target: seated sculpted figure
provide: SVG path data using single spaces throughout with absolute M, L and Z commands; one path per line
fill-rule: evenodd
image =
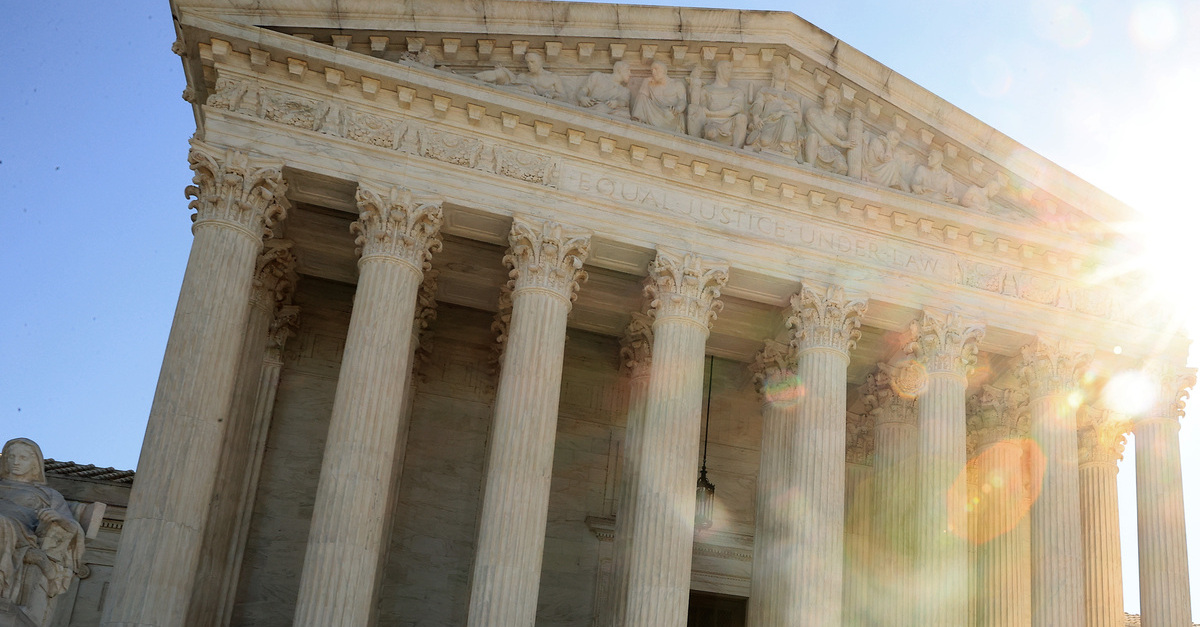
M 772 83 L 758 91 L 750 111 L 751 118 L 750 129 L 746 144 L 753 151 L 768 151 L 782 154 L 797 159 L 800 155 L 801 130 L 802 122 L 802 106 L 799 96 L 787 90 L 789 69 L 785 61 L 777 60 L 772 69 Z
M 16 438 L 5 443 L 0 461 L 0 599 L 18 607 L 37 625 L 47 625 L 50 619 L 51 599 L 67 590 L 83 559 L 84 531 L 75 519 L 62 495 L 45 484 L 44 461 L 38 444 L 24 438 Z
M 688 110 L 688 127 L 689 134 L 702 137 L 708 140 L 741 148 L 745 141 L 748 123 L 746 93 L 741 89 L 730 85 L 732 74 L 732 64 L 725 59 L 716 64 L 716 76 L 714 82 L 706 86 L 701 84 L 699 74 L 699 66 L 694 70 L 689 80 L 692 85 L 692 98 Z
M 954 203 L 958 202 L 953 176 L 943 168 L 944 155 L 941 150 L 934 149 L 929 152 L 927 165 L 918 165 L 914 172 L 911 187 L 911 192 L 939 201 Z
M 848 171 L 848 161 L 842 150 L 856 146 L 856 141 L 849 137 L 848 126 L 837 117 L 836 110 L 841 98 L 837 88 L 831 85 L 825 88 L 822 108 L 810 108 L 805 115 L 805 122 L 808 133 L 805 142 L 804 156 L 807 164 L 845 175 Z
M 868 181 L 887 187 L 891 187 L 905 191 L 910 191 L 909 183 L 905 175 L 906 165 L 904 157 L 898 149 L 900 138 L 899 131 L 891 130 L 881 136 L 873 136 L 867 144 L 867 149 L 864 158 L 864 174 Z
M 536 94 L 540 96 L 552 99 L 564 99 L 565 93 L 561 80 L 558 76 L 544 68 L 544 59 L 539 53 L 531 52 L 525 55 L 528 72 L 517 74 L 502 66 L 497 66 L 492 70 L 483 71 L 475 74 L 475 78 L 482 81 L 511 87 L 517 90 Z
M 627 62 L 617 61 L 613 66 L 611 74 L 594 71 L 580 88 L 577 94 L 577 104 L 582 107 L 613 116 L 625 118 L 630 118 L 630 91 L 627 85 L 630 78 L 630 67 Z
M 687 90 L 682 80 L 669 78 L 667 74 L 667 66 L 659 60 L 652 64 L 650 77 L 643 81 L 633 102 L 632 115 L 633 119 L 662 129 L 681 133 L 685 133 L 685 113 L 687 106 Z
M 991 211 L 992 207 L 990 199 L 1000 191 L 1000 185 L 997 181 L 993 180 L 987 183 L 982 187 L 974 185 L 970 186 L 964 194 L 961 200 L 961 204 L 966 207 L 986 212 Z

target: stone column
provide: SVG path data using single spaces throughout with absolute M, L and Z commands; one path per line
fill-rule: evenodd
M 579 285 L 587 276 L 581 269 L 589 251 L 590 233 L 551 222 L 515 217 L 509 238 L 510 248 L 503 261 L 510 267 L 512 308 L 502 360 L 489 446 L 488 463 L 473 574 L 468 624 L 473 627 L 525 627 L 534 624 L 542 563 L 563 362 L 567 317 Z
M 199 627 L 213 627 L 223 624 L 225 599 L 231 599 L 236 586 L 234 559 L 240 559 L 244 536 L 240 532 L 247 496 L 254 488 L 249 482 L 254 474 L 253 460 L 262 453 L 257 447 L 263 409 L 269 419 L 278 373 L 267 358 L 268 344 L 277 309 L 290 305 L 296 279 L 295 260 L 289 241 L 273 239 L 266 241 L 257 261 L 249 313 L 238 370 L 238 375 L 219 461 L 221 471 L 206 527 L 196 590 L 188 612 L 187 624 Z M 260 409 L 264 396 L 270 396 L 270 404 Z
M 601 624 L 622 627 L 625 622 L 625 605 L 628 595 L 630 555 L 632 544 L 632 531 L 636 502 L 639 469 L 642 453 L 637 447 L 644 435 L 647 394 L 650 379 L 651 351 L 653 344 L 652 317 L 640 312 L 635 312 L 622 340 L 621 359 L 624 367 L 628 369 L 630 380 L 629 406 L 625 431 L 623 463 L 618 499 L 613 551 L 613 570 L 609 609 Z
M 1040 492 L 1031 507 L 1032 626 L 1037 627 L 1057 627 L 1078 622 L 1084 613 L 1082 533 L 1080 511 L 1077 429 L 1077 402 L 1070 397 L 1077 389 L 1077 378 L 1091 358 L 1085 351 L 1062 344 L 1039 341 L 1022 349 L 1023 361 L 1019 372 L 1030 391 L 1031 439 L 1040 449 L 1046 461 Z
M 1028 399 L 1022 391 L 984 385 L 980 393 L 972 396 L 968 403 L 968 437 L 975 450 L 979 478 L 975 541 L 977 545 L 977 624 L 981 627 L 1027 627 L 1031 621 L 1029 583 L 1024 574 L 1026 551 L 1017 528 L 1026 513 L 1024 469 L 1023 457 L 1029 428 Z
M 662 248 L 650 265 L 646 288 L 654 321 L 651 371 L 647 390 L 644 429 L 637 448 L 639 473 L 634 498 L 637 506 L 633 514 L 633 530 L 625 624 L 631 627 L 682 627 L 686 621 L 689 594 L 702 409 L 705 344 L 711 325 L 721 307 L 718 295 L 728 276 L 728 263 Z
M 845 524 L 844 543 L 845 557 L 843 571 L 843 627 L 874 627 L 875 623 L 871 618 L 870 606 L 874 596 L 871 586 L 873 564 L 870 542 L 870 505 L 873 495 L 872 483 L 873 473 L 874 417 L 869 414 L 846 413 L 846 439 Z
M 1191 619 L 1190 592 L 1179 440 L 1179 419 L 1183 414 L 1183 398 L 1196 380 L 1194 369 L 1179 369 L 1158 361 L 1149 361 L 1143 370 L 1154 385 L 1155 394 L 1152 407 L 1134 422 L 1137 498 L 1140 600 L 1143 627 L 1176 627 L 1188 625 Z
M 864 390 L 863 403 L 875 422 L 871 537 L 873 594 L 868 601 L 867 614 L 870 624 L 882 627 L 909 627 L 912 623 L 912 593 L 909 585 L 912 579 L 914 541 L 912 521 L 913 507 L 913 489 L 917 482 L 916 469 L 917 430 L 915 401 L 917 390 L 912 379 L 918 375 L 915 368 L 893 368 L 881 363 L 879 369 L 870 376 Z
M 764 511 L 757 517 L 754 573 L 760 574 L 752 583 L 752 596 L 762 595 L 750 605 L 758 610 L 756 626 L 791 625 L 842 627 L 842 611 L 845 517 L 846 411 L 846 368 L 859 333 L 860 317 L 867 307 L 864 300 L 848 299 L 840 288 L 804 286 L 791 300 L 792 314 L 788 322 L 791 328 L 794 363 L 775 376 L 783 376 L 782 387 L 774 391 L 767 385 L 764 401 L 778 397 L 779 411 L 769 407 L 764 412 L 764 439 L 759 485 L 771 491 L 759 495 L 760 507 L 775 508 L 785 504 L 796 511 Z M 792 493 L 794 498 L 772 499 L 770 494 Z M 769 419 L 782 424 L 768 430 Z
M 141 477 L 133 489 L 125 523 L 127 541 L 120 545 L 102 622 L 106 625 L 184 625 L 198 569 L 203 530 L 215 483 L 224 425 L 229 412 L 249 307 L 256 258 L 272 221 L 284 217 L 286 204 L 281 162 L 263 160 L 193 140 L 188 162 L 196 175 L 185 193 L 195 198 L 188 206 L 196 211 L 193 228 L 194 239 L 152 406 L 138 469 Z
M 914 505 L 916 534 L 917 568 L 914 584 L 920 608 L 915 623 L 927 627 L 960 627 L 968 621 L 968 561 L 965 472 L 966 468 L 965 402 L 966 376 L 975 364 L 978 342 L 983 334 L 982 326 L 966 323 L 953 313 L 943 317 L 926 311 L 921 321 L 912 323 L 913 342 L 908 347 L 925 370 L 926 384 L 918 399 L 918 489 Z
M 366 625 L 375 604 L 377 572 L 384 539 L 393 459 L 399 453 L 398 435 L 407 429 L 401 422 L 409 393 L 405 384 L 411 364 L 412 330 L 418 291 L 433 251 L 440 250 L 441 201 L 416 198 L 410 190 L 394 187 L 389 189 L 360 182 L 357 194 L 360 218 L 350 227 L 361 255 L 358 263 L 359 276 L 336 390 L 301 578 L 294 622 L 295 626 Z
M 1086 627 L 1124 627 L 1124 613 L 1117 483 L 1118 462 L 1122 459 L 1128 430 L 1132 425 L 1113 411 L 1098 407 L 1087 407 L 1080 421 L 1079 444 L 1082 538 L 1084 560 Z

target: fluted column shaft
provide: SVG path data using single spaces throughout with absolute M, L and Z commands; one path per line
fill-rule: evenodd
M 128 538 L 137 538 L 120 544 L 102 623 L 106 625 L 175 626 L 184 624 L 198 569 L 204 528 L 216 479 L 224 426 L 230 407 L 244 337 L 256 257 L 267 225 L 284 212 L 281 164 L 256 161 L 233 151 L 223 151 L 194 140 L 189 162 L 196 175 L 187 193 L 197 198 L 189 205 L 197 210 L 193 230 L 194 238 L 151 410 L 138 468 L 141 477 L 132 490 L 125 526 Z
M 588 253 L 589 234 L 552 223 L 515 218 L 506 262 L 513 268 L 512 307 L 496 396 L 469 609 L 468 624 L 473 627 L 526 627 L 534 624 L 543 553 L 563 363 L 567 316 L 579 281 L 585 276 L 580 269 Z
M 690 583 L 696 497 L 697 462 L 699 457 L 705 345 L 711 322 L 719 308 L 720 287 L 727 281 L 727 264 L 691 254 L 660 250 L 651 265 L 647 286 L 654 317 L 652 355 L 643 436 L 637 447 L 639 474 L 637 480 L 625 624 L 631 627 L 681 627 L 686 624 Z
M 625 613 L 629 587 L 629 577 L 634 518 L 637 507 L 637 487 L 643 453 L 639 447 L 644 437 L 647 396 L 651 372 L 652 320 L 646 314 L 635 312 L 624 339 L 621 354 L 630 376 L 629 408 L 626 423 L 623 462 L 614 535 L 612 584 L 608 610 L 601 625 L 620 627 L 625 624 Z
M 911 589 L 914 542 L 912 521 L 913 509 L 912 488 L 917 484 L 916 465 L 917 446 L 916 409 L 914 401 L 897 392 L 886 375 L 876 372 L 869 391 L 875 422 L 871 539 L 873 592 L 867 608 L 869 621 L 880 627 L 909 627 L 912 619 L 912 593 Z
M 863 494 L 864 490 L 869 489 L 873 470 L 869 464 L 847 460 L 845 467 L 845 517 L 842 618 L 844 627 L 875 627 L 871 618 L 870 605 L 874 598 L 871 584 L 872 574 L 870 539 L 870 516 L 866 506 L 870 497 Z
M 331 625 L 366 625 L 374 606 L 387 503 L 392 489 L 392 462 L 400 445 L 397 435 L 406 429 L 401 422 L 409 391 L 404 384 L 410 368 L 413 319 L 418 291 L 432 249 L 437 249 L 441 215 L 440 201 L 417 200 L 408 191 L 397 188 L 388 190 L 360 183 L 358 194 L 360 218 L 352 227 L 362 252 L 359 262 L 359 277 L 335 394 L 302 573 L 294 623 L 298 627 L 327 627 Z
M 966 455 L 965 408 L 966 374 L 974 364 L 977 340 L 982 336 L 982 328 L 965 324 L 952 314 L 942 319 L 928 312 L 920 324 L 913 324 L 914 343 L 910 347 L 920 358 L 926 369 L 926 388 L 917 401 L 919 482 L 915 505 L 917 572 L 920 609 L 916 623 L 928 627 L 957 627 L 967 624 L 969 599 L 966 500 Z
M 1030 620 L 1030 592 L 1028 580 L 1024 575 L 1023 568 L 1026 559 L 1020 536 L 1016 529 L 1023 516 L 1024 487 L 1022 464 L 1022 447 L 1018 440 L 1004 439 L 991 444 L 980 453 L 978 459 L 982 508 L 978 511 L 978 606 L 977 614 L 979 627 L 1026 627 Z
M 1143 627 L 1175 627 L 1188 624 L 1191 619 L 1190 591 L 1179 440 L 1179 424 L 1176 418 L 1146 419 L 1135 422 L 1136 471 L 1139 566 L 1142 623 Z
M 1083 548 L 1084 555 L 1086 614 L 1086 627 L 1124 627 L 1123 592 L 1121 566 L 1117 478 L 1118 470 L 1115 460 L 1089 463 L 1080 467 L 1080 480 Z

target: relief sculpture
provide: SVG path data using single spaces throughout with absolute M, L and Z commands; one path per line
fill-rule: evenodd
M 747 147 L 752 150 L 778 154 L 794 159 L 799 157 L 803 123 L 801 98 L 796 94 L 788 90 L 789 69 L 786 63 L 780 60 L 773 65 L 771 84 L 760 89 L 755 98 L 750 112 L 751 116 L 750 133 L 747 139 Z
M 613 66 L 611 74 L 597 71 L 592 73 L 581 87 L 577 94 L 576 103 L 581 107 L 605 114 L 628 119 L 630 115 L 630 91 L 628 85 L 631 73 L 629 64 L 623 61 L 617 61 Z
M 805 141 L 804 158 L 809 165 L 844 175 L 848 174 L 848 162 L 844 150 L 856 146 L 857 142 L 849 136 L 847 125 L 836 114 L 837 107 L 840 102 L 840 95 L 836 87 L 831 85 L 825 88 L 822 108 L 810 108 L 804 116 L 807 135 Z
M 539 53 L 531 52 L 525 55 L 528 72 L 518 74 L 498 64 L 494 69 L 480 72 L 474 75 L 478 80 L 512 88 L 516 90 L 535 94 L 547 98 L 560 100 L 565 98 L 565 91 L 561 79 L 555 74 L 545 69 L 543 57 Z
M 740 88 L 731 86 L 732 64 L 728 61 L 722 60 L 716 64 L 716 77 L 713 83 L 706 85 L 701 84 L 698 67 L 693 71 L 689 81 L 694 95 L 688 110 L 688 126 L 689 134 L 737 148 L 741 148 L 745 142 L 748 123 L 746 93 Z
M 658 60 L 651 65 L 651 76 L 643 81 L 633 102 L 632 118 L 655 127 L 680 133 L 685 133 L 685 113 L 687 106 L 687 89 L 682 80 L 669 78 L 666 65 Z

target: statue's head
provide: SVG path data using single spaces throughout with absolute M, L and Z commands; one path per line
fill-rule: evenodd
M 944 153 L 939 149 L 932 149 L 928 155 L 928 165 L 935 168 L 941 165 L 944 160 Z
M 0 479 L 7 479 L 32 483 L 45 483 L 44 460 L 40 447 L 34 442 L 26 438 L 15 438 L 5 443 L 0 460 Z
M 897 146 L 900 142 L 901 137 L 899 132 L 893 129 L 888 131 L 886 135 L 889 146 L 890 145 L 893 147 Z
M 654 82 L 661 83 L 665 81 L 667 77 L 667 68 L 666 64 L 660 61 L 654 61 L 651 66 L 651 75 Z
M 840 103 L 841 97 L 840 91 L 833 85 L 828 85 L 824 91 L 824 103 L 827 108 L 831 108 L 835 107 Z
M 631 71 L 629 63 L 624 61 L 616 61 L 613 66 L 613 73 L 618 79 L 621 85 L 627 83 L 630 78 Z
M 722 60 L 716 63 L 715 69 L 716 75 L 720 80 L 727 83 L 732 77 L 732 63 L 727 60 Z
M 531 72 L 539 72 L 543 69 L 544 63 L 543 57 L 538 52 L 530 52 L 525 55 L 526 65 Z

